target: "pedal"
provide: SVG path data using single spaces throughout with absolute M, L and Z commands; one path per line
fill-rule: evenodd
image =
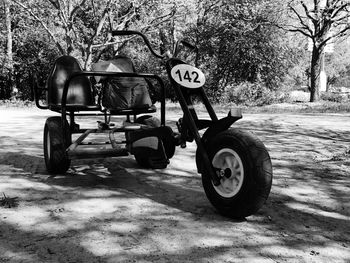
M 109 125 L 103 122 L 99 121 L 97 121 L 98 125 L 98 129 L 101 130 L 109 130 L 110 129 Z
M 195 139 L 194 138 L 183 120 L 183 118 L 180 118 L 176 123 L 180 135 L 179 138 L 179 144 L 177 145 L 181 145 L 181 148 L 186 148 L 186 141 L 191 142 Z
M 74 122 L 73 124 L 73 128 L 71 129 L 75 132 L 78 132 L 80 129 L 80 125 Z
M 185 148 L 187 147 L 186 142 L 182 137 L 181 134 L 177 133 L 177 135 L 176 133 L 174 137 L 175 141 L 175 145 L 178 146 L 182 147 L 180 148 Z

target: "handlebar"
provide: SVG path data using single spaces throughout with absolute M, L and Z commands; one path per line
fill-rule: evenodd
M 184 45 L 184 46 L 188 48 L 193 50 L 197 50 L 197 47 L 194 45 L 184 40 L 182 40 L 178 42 Z
M 191 50 L 197 51 L 197 47 L 194 45 L 184 40 L 178 40 L 176 43 L 174 50 L 174 56 L 177 57 L 179 50 L 179 48 L 181 44 L 185 47 Z
M 152 54 L 158 58 L 164 59 L 163 58 L 167 55 L 163 54 L 160 54 L 156 52 L 155 52 L 146 36 L 140 32 L 131 30 L 114 30 L 116 31 L 112 31 L 112 36 L 121 36 L 136 35 L 141 36 Z
M 136 35 L 141 36 L 151 53 L 158 58 L 162 59 L 166 57 L 173 57 L 168 52 L 161 54 L 157 53 L 152 47 L 149 41 L 145 35 L 138 31 L 130 30 L 114 30 L 116 31 L 112 31 L 112 36 L 125 36 Z M 176 44 L 173 55 L 176 57 L 179 49 L 179 47 L 181 44 L 187 48 L 192 50 L 197 51 L 197 47 L 188 42 L 184 40 L 178 40 Z

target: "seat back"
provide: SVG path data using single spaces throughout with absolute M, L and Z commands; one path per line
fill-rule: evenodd
M 111 110 L 136 109 L 148 109 L 153 105 L 149 93 L 150 83 L 146 81 L 146 79 L 142 77 L 108 77 L 107 81 L 102 93 L 102 105 L 106 108 Z M 95 71 L 122 72 L 135 73 L 135 68 L 130 58 L 123 56 L 116 56 L 114 59 L 93 64 L 91 68 Z M 99 81 L 104 78 L 97 77 L 96 80 Z
M 61 105 L 62 95 L 65 84 L 68 78 L 72 73 L 82 71 L 82 70 L 78 62 L 74 57 L 68 56 L 60 56 L 55 62 L 50 74 L 48 78 L 47 85 L 48 90 L 47 97 L 47 101 L 49 106 Z M 70 81 L 67 97 L 67 105 L 90 106 L 95 104 L 95 100 L 93 95 L 92 88 L 90 81 L 87 76 L 79 76 Z

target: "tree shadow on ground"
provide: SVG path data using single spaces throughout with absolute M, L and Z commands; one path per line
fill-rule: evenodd
M 73 162 L 72 168 L 64 175 L 49 176 L 46 171 L 43 157 L 29 156 L 24 154 L 8 153 L 5 158 L 0 158 L 0 164 L 12 165 L 29 173 L 27 179 L 42 182 L 51 185 L 55 185 L 71 187 L 86 187 L 84 188 L 103 187 L 106 189 L 123 189 L 171 207 L 187 212 L 196 214 L 197 209 L 202 215 L 205 211 L 204 217 L 215 217 L 225 220 L 223 216 L 218 215 L 207 199 L 201 185 L 200 175 L 181 169 L 172 169 L 172 173 L 168 174 L 167 169 L 159 170 L 141 169 L 133 158 L 112 158 L 93 160 L 80 160 Z M 177 173 L 183 174 L 177 177 Z
M 193 167 L 189 169 L 177 166 L 171 168 L 171 173 L 167 170 L 150 170 L 140 169 L 132 158 L 113 158 L 94 160 L 80 160 L 72 163 L 72 168 L 66 175 L 50 176 L 46 174 L 43 157 L 32 156 L 18 152 L 3 153 L 0 164 L 11 165 L 26 172 L 17 177 L 51 186 L 65 187 L 61 191 L 67 191 L 64 202 L 72 202 L 90 197 L 78 195 L 77 192 L 88 191 L 95 188 L 111 192 L 104 199 L 118 200 L 138 198 L 146 199 L 188 214 L 194 227 L 183 226 L 186 233 L 180 232 L 185 236 L 200 240 L 205 234 L 198 225 L 208 224 L 214 230 L 209 234 L 216 240 L 228 241 L 216 246 L 204 245 L 194 242 L 187 243 L 172 252 L 160 249 L 153 251 L 137 251 L 138 245 L 152 241 L 150 236 L 158 234 L 158 229 L 149 227 L 150 220 L 156 225 L 161 223 L 151 217 L 147 217 L 148 224 L 141 218 L 136 218 L 139 229 L 127 234 L 108 228 L 103 229 L 108 235 L 118 237 L 110 242 L 113 246 L 121 246 L 121 251 L 100 257 L 78 244 L 84 237 L 84 232 L 102 231 L 101 225 L 108 219 L 85 220 L 78 233 L 68 229 L 56 237 L 61 240 L 63 253 L 72 247 L 80 255 L 91 260 L 85 262 L 105 262 L 118 259 L 125 260 L 160 262 L 178 262 L 211 260 L 213 258 L 244 260 L 261 257 L 277 261 L 281 260 L 296 259 L 294 254 L 281 255 L 277 252 L 273 252 L 275 248 L 287 247 L 302 251 L 316 247 L 321 248 L 336 245 L 345 249 L 350 245 L 350 227 L 346 228 L 338 226 L 349 226 L 349 202 L 348 191 L 350 187 L 348 179 L 349 156 L 344 152 L 348 147 L 342 143 L 350 140 L 349 133 L 322 129 L 316 132 L 306 128 L 281 125 L 274 123 L 267 128 L 263 123 L 256 123 L 245 123 L 240 127 L 255 131 L 268 147 L 272 158 L 275 176 L 271 194 L 265 206 L 254 216 L 250 217 L 244 222 L 235 222 L 218 214 L 207 200 L 203 191 L 200 178 Z M 12 225 L 3 224 L 2 228 L 7 228 L 18 237 L 24 235 L 26 240 L 43 238 L 39 232 L 23 231 Z M 10 241 L 11 245 L 1 244 L 2 249 L 24 251 L 40 251 L 40 248 L 17 244 L 15 239 Z M 131 220 L 121 215 L 117 218 L 110 216 L 108 223 L 122 224 Z M 55 197 L 49 190 L 32 189 L 31 192 L 37 191 L 39 196 Z M 183 156 L 189 159 L 195 157 L 192 149 Z M 331 205 L 322 204 L 325 198 L 332 199 Z M 174 227 L 181 227 L 181 221 L 175 219 Z M 332 158 L 343 153 L 345 158 L 339 160 Z M 133 240 L 132 233 L 138 236 L 140 240 Z M 164 216 L 174 215 L 174 210 Z M 120 195 L 115 193 L 122 190 L 124 194 Z M 75 239 L 78 243 L 70 242 L 71 238 Z M 45 260 L 39 252 L 40 259 Z M 252 226 L 255 231 L 249 232 Z M 239 240 L 237 244 L 231 240 Z M 9 232 L 2 234 L 8 236 Z M 254 238 L 259 241 L 253 242 Z

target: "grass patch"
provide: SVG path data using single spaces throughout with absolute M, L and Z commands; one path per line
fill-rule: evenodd
M 3 197 L 0 200 L 0 205 L 1 207 L 10 208 L 17 207 L 18 205 L 18 197 L 11 198 L 5 195 L 5 193 L 3 193 Z
M 243 113 L 350 113 L 350 101 L 343 102 L 323 101 L 322 100 L 318 102 L 299 102 L 281 103 L 262 106 L 249 106 L 237 105 L 233 103 L 221 104 L 213 104 L 213 107 L 217 114 L 225 114 L 232 108 L 241 108 Z M 35 107 L 35 103 L 30 101 L 12 100 L 0 100 L 0 107 L 15 108 L 28 108 Z M 181 116 L 183 114 L 179 102 L 166 101 L 166 111 L 172 113 L 172 114 Z M 203 104 L 199 103 L 195 103 L 195 109 L 202 113 L 205 112 L 205 108 Z M 160 109 L 160 103 L 156 103 L 157 108 Z
M 27 100 L 22 101 L 24 100 L 13 99 L 10 99 L 6 100 L 0 100 L 0 105 L 1 107 L 14 108 L 24 108 L 33 107 L 35 106 L 35 102 Z
M 350 113 L 350 102 L 345 102 L 341 103 L 326 101 L 321 101 L 317 102 L 310 103 L 312 102 L 292 103 L 286 103 L 270 105 L 257 108 L 256 107 L 248 109 L 247 113 L 248 112 L 257 113 L 261 112 L 270 113 Z

